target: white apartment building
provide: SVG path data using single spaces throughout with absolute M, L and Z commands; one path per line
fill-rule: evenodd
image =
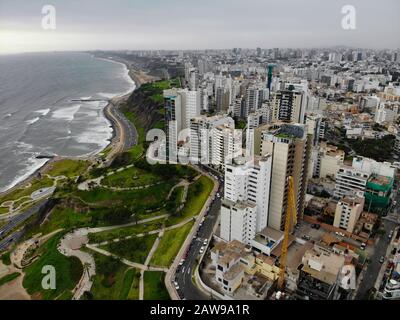
M 185 119 L 185 128 L 190 128 L 190 120 L 193 118 L 200 116 L 201 110 L 201 98 L 200 91 L 192 91 L 184 90 L 183 94 L 184 98 L 184 107 L 183 107 Z
M 352 167 L 357 170 L 365 172 L 370 175 L 373 174 L 394 178 L 395 172 L 395 168 L 391 163 L 387 162 L 379 162 L 369 158 L 359 156 L 354 158 L 353 157 Z
M 362 194 L 354 197 L 350 197 L 344 196 L 337 204 L 335 214 L 334 222 L 334 226 L 345 230 L 348 232 L 352 233 L 357 222 L 358 221 L 363 210 L 365 200 Z
M 377 108 L 376 108 L 374 121 L 379 124 L 386 123 L 392 123 L 397 120 L 397 118 L 399 115 L 399 108 L 400 104 L 397 102 L 387 102 L 383 103 L 380 103 Z
M 365 192 L 367 182 L 370 174 L 360 170 L 358 170 L 352 167 L 346 166 L 341 166 L 339 170 L 336 175 L 335 184 L 334 196 L 336 199 L 340 199 L 345 196 L 354 196 L 358 192 Z
M 336 146 L 328 145 L 325 143 L 321 145 L 320 150 L 318 154 L 318 159 L 316 171 L 318 177 L 323 178 L 329 177 L 334 178 L 342 165 L 343 165 L 345 156 L 345 152 L 337 148 Z
M 225 183 L 224 198 L 233 202 L 242 201 L 249 201 L 249 202 L 257 205 L 256 212 L 256 227 L 255 232 L 259 232 L 267 226 L 268 220 L 268 215 L 269 199 L 271 180 L 271 166 L 272 158 L 268 154 L 262 157 L 258 156 L 254 158 L 254 162 L 246 161 L 244 157 L 235 158 L 233 164 L 225 166 Z
M 249 244 L 256 234 L 256 224 L 257 208 L 256 204 L 246 201 L 240 201 L 234 202 L 224 198 L 221 203 L 221 227 L 220 236 L 223 240 L 228 241 L 237 240 L 245 244 Z
M 219 115 L 210 117 L 204 116 L 199 116 L 191 119 L 190 130 L 190 159 L 192 163 L 211 164 L 222 169 L 226 163 L 230 163 L 234 158 L 242 154 L 242 132 L 239 130 L 235 130 L 234 120 L 230 117 Z

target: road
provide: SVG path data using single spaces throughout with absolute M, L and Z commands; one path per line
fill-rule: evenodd
M 40 201 L 28 209 L 24 212 L 18 215 L 11 218 L 7 224 L 0 228 L 0 237 L 5 235 L 19 225 L 28 219 L 36 213 L 37 213 L 41 206 L 47 202 L 47 199 Z M 0 241 L 0 251 L 6 249 L 9 245 L 18 240 L 21 236 L 20 232 L 17 232 Z
M 203 223 L 199 228 L 196 236 L 197 238 L 191 242 L 187 256 L 183 265 L 178 267 L 175 278 L 178 283 L 179 287 L 178 293 L 182 299 L 191 300 L 206 300 L 211 298 L 207 295 L 196 286 L 192 281 L 192 275 L 197 264 L 197 258 L 200 257 L 199 251 L 203 244 L 204 240 L 210 238 L 219 215 L 221 200 L 221 198 L 216 197 L 212 203 Z M 222 197 L 223 189 L 223 184 L 221 182 L 219 192 Z
M 123 149 L 118 151 L 126 151 L 131 148 L 137 144 L 137 132 L 135 126 L 128 120 L 114 103 L 110 101 L 108 106 L 106 107 L 105 112 L 106 117 L 111 121 L 116 131 L 115 134 L 122 142 L 121 149 Z
M 382 265 L 379 261 L 380 257 L 385 255 L 390 241 L 388 237 L 389 232 L 395 228 L 397 224 L 391 221 L 386 220 L 382 220 L 383 226 L 384 224 L 385 235 L 381 236 L 378 242 L 375 246 L 373 255 L 370 258 L 371 262 L 367 267 L 366 271 L 364 271 L 364 276 L 355 297 L 356 300 L 360 300 L 364 298 L 368 290 L 374 287 L 376 281 Z

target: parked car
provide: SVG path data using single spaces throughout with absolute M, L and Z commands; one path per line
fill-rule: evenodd
M 381 256 L 380 261 L 379 259 L 379 263 L 383 264 L 384 260 L 385 260 L 384 256 Z
M 203 243 L 204 246 L 206 246 L 208 241 L 208 239 L 205 239 Z
M 206 249 L 202 246 L 200 249 L 199 253 L 202 254 L 204 253 L 204 249 Z
M 182 266 L 183 265 L 185 260 L 183 259 L 182 258 L 179 264 L 179 266 Z

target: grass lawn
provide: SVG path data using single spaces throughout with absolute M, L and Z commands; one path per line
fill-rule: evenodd
M 131 286 L 127 297 L 125 298 L 128 300 L 139 300 L 139 289 L 140 275 L 140 271 L 133 269 L 135 271 L 134 276 L 132 280 Z
M 149 184 L 154 184 L 161 181 L 160 177 L 156 175 L 134 167 L 132 167 L 122 171 L 106 177 L 102 180 L 102 184 L 107 186 L 127 188 L 142 186 L 151 185 Z
M 73 289 L 80 279 L 83 271 L 83 267 L 78 258 L 74 257 L 67 257 L 58 252 L 57 247 L 62 234 L 57 234 L 50 239 L 38 249 L 39 258 L 30 265 L 24 269 L 25 273 L 23 284 L 29 294 L 39 294 L 40 299 L 49 300 L 54 299 L 66 292 L 69 292 Z M 42 268 L 46 265 L 54 266 L 56 273 L 56 290 L 44 290 L 41 283 L 44 276 L 42 273 Z
M 102 247 L 106 250 L 116 255 L 121 258 L 124 258 L 131 261 L 143 264 L 145 261 L 149 252 L 157 237 L 155 233 L 154 235 L 149 235 L 142 237 L 128 239 L 117 242 L 113 242 Z
M 165 274 L 162 272 L 152 272 L 146 271 L 144 274 L 144 300 L 170 300 L 169 294 L 165 287 L 164 282 Z
M 193 222 L 190 222 L 179 228 L 166 231 L 161 239 L 159 244 L 152 258 L 151 263 L 152 265 L 169 267 L 179 251 L 188 234 L 193 226 Z
M 50 168 L 46 173 L 52 176 L 61 176 L 63 175 L 67 177 L 74 177 L 83 174 L 88 167 L 90 162 L 82 160 L 77 160 L 65 159 L 63 160 L 57 161 L 53 163 L 52 163 Z
M 137 158 L 141 157 L 145 150 L 142 144 L 137 144 L 139 145 L 136 145 L 129 150 L 128 151 L 131 155 L 134 160 L 139 159 Z
M 8 207 L 0 207 L 0 214 L 7 214 L 9 211 Z
M 169 217 L 166 225 L 169 226 L 174 225 L 188 218 L 193 217 L 199 214 L 213 188 L 213 181 L 206 176 L 202 176 L 197 180 L 189 186 L 188 191 L 187 200 L 184 207 L 180 213 L 174 216 Z
M 138 293 L 137 298 L 133 292 L 131 294 L 132 288 L 136 285 L 138 289 L 138 277 L 141 274 L 135 269 L 129 268 L 120 262 L 116 261 L 112 268 L 112 272 L 106 274 L 103 272 L 104 266 L 109 258 L 98 254 L 94 254 L 96 266 L 96 273 L 91 291 L 94 300 L 126 300 L 130 294 L 131 299 L 138 299 Z
M 76 227 L 74 228 L 89 226 L 91 222 L 92 218 L 89 213 L 76 213 L 73 209 L 69 208 L 64 208 L 60 206 L 56 206 L 52 211 L 45 223 L 41 225 L 39 229 L 34 231 L 36 233 L 40 232 L 44 234 L 49 233 L 58 229 L 63 229 L 67 230 Z
M 144 233 L 155 230 L 160 229 L 165 219 L 165 218 L 160 219 L 149 222 L 128 227 L 124 227 L 102 232 L 89 234 L 89 239 L 90 243 L 99 243 L 110 240 L 118 238 L 125 238 L 125 237 L 139 234 Z
M 161 207 L 164 203 L 167 196 L 174 184 L 173 180 L 145 189 L 126 191 L 113 191 L 103 188 L 98 188 L 88 191 L 77 191 L 75 194 L 87 203 L 93 204 L 97 206 L 117 207 L 121 205 L 129 207 L 142 206 L 146 208 L 154 208 L 158 206 Z
M 138 136 L 138 144 L 141 144 L 145 142 L 146 138 L 146 134 L 145 130 L 140 123 L 133 112 L 128 110 L 124 108 L 123 111 L 124 116 L 132 123 L 133 123 L 136 129 Z
M 17 278 L 21 275 L 19 272 L 16 272 L 9 274 L 1 278 L 0 279 L 0 287 L 5 284 L 12 281 Z
M 132 268 L 126 270 L 124 275 L 123 284 L 120 292 L 119 299 L 122 300 L 126 300 L 131 290 L 132 285 L 135 278 L 138 280 L 137 274 L 140 278 L 140 272 L 137 270 Z

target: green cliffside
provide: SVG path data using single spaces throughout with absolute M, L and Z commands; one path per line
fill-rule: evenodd
M 164 128 L 164 115 L 163 94 L 163 90 L 175 87 L 180 87 L 181 85 L 179 79 L 171 79 L 173 80 L 156 81 L 156 82 L 144 84 L 132 93 L 127 102 L 126 110 L 133 113 L 138 123 L 143 127 L 146 132 L 153 128 Z

